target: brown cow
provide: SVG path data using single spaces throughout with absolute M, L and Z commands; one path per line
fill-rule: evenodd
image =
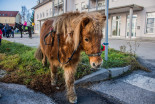
M 100 46 L 101 48 L 101 40 L 103 36 L 102 31 L 104 24 L 105 19 L 106 17 L 101 15 L 101 14 L 96 12 L 90 13 L 81 13 L 75 12 L 77 13 L 67 13 L 63 14 L 52 20 L 47 20 L 43 25 L 41 29 L 40 38 L 40 46 L 37 51 L 35 55 L 36 58 L 42 60 L 43 65 L 45 65 L 48 58 L 48 62 L 49 60 L 51 71 L 51 85 L 55 85 L 56 83 L 56 77 L 57 67 L 62 67 L 64 70 L 64 74 L 66 85 L 68 99 L 69 99 L 70 103 L 75 103 L 77 102 L 77 98 L 74 86 L 74 77 L 79 60 L 81 51 L 85 51 L 85 52 L 89 57 L 90 64 L 93 68 L 97 68 L 102 64 L 101 51 Z M 52 32 L 48 37 L 46 34 L 48 34 L 51 30 L 49 29 L 54 28 L 52 29 L 56 32 Z M 51 44 L 49 45 L 45 45 L 45 41 L 47 44 Z M 44 38 L 46 37 L 47 36 L 47 37 L 44 42 Z

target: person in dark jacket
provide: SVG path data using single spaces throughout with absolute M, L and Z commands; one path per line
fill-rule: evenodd
M 8 24 L 5 25 L 6 33 L 6 37 L 9 38 L 9 36 L 10 28 Z
M 1 30 L 1 27 L 0 29 L 0 46 L 1 44 L 2 38 L 2 34 L 3 34 Z

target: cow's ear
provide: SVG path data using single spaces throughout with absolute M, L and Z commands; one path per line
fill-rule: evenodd
M 90 18 L 86 17 L 87 18 L 83 18 L 81 22 L 82 29 L 83 27 L 84 29 L 89 22 L 90 22 Z
M 81 35 L 80 37 L 80 35 L 83 28 L 84 29 L 89 22 L 90 22 L 90 18 L 86 17 L 82 19 L 81 20 L 76 27 L 74 31 L 73 37 L 74 45 L 74 50 L 76 50 L 79 44 L 80 40 Z

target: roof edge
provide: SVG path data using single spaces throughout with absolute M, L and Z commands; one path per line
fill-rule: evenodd
M 30 9 L 36 9 L 45 4 L 52 1 L 53 0 L 49 0 L 45 1 L 41 3 L 38 4 L 32 8 Z

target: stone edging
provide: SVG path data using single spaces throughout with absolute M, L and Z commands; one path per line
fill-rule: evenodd
M 80 79 L 75 81 L 75 84 L 80 84 L 90 82 L 95 82 L 105 80 L 112 78 L 117 77 L 121 75 L 130 70 L 131 70 L 131 66 L 130 65 L 125 67 L 114 68 L 106 69 L 102 68 L 99 70 L 89 75 L 87 75 Z

